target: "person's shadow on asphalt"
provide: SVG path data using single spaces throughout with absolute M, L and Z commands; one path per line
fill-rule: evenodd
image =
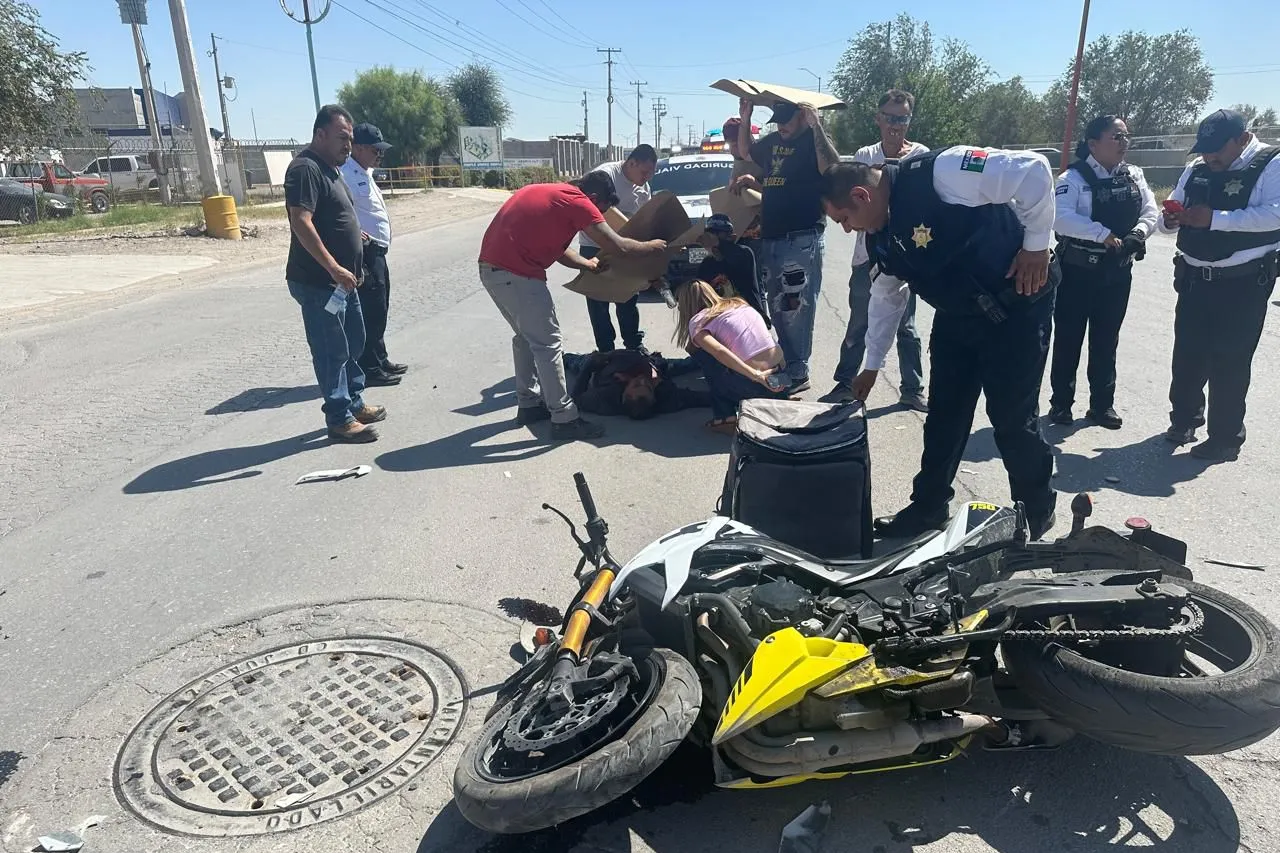
M 1058 750 L 998 755 L 976 751 L 942 766 L 847 777 L 841 780 L 760 791 L 720 791 L 711 785 L 709 756 L 687 742 L 661 767 L 628 794 L 594 812 L 551 829 L 518 836 L 494 836 L 470 825 L 452 802 L 437 815 L 418 846 L 417 853 L 564 853 L 580 850 L 631 851 L 633 835 L 657 853 L 684 853 L 693 849 L 774 853 L 784 825 L 813 803 L 825 799 L 834 806 L 822 853 L 884 853 L 922 849 L 968 849 L 986 845 L 998 853 L 1107 853 L 1130 843 L 1168 853 L 1237 853 L 1240 827 L 1233 805 L 1215 782 L 1190 760 L 1118 751 L 1079 737 Z
M 262 473 L 259 467 L 290 456 L 320 447 L 329 446 L 324 428 L 260 445 L 220 449 L 162 463 L 146 471 L 124 486 L 122 490 L 125 494 L 141 494 L 181 490 L 199 486 L 230 482 L 255 477 Z
M 516 387 L 514 377 L 509 377 L 480 391 L 481 401 L 451 411 L 455 413 L 476 416 L 488 414 L 506 408 L 514 408 L 516 404 Z

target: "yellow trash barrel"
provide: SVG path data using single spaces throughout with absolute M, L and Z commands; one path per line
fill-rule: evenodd
M 203 199 L 202 204 L 208 235 L 223 239 L 240 240 L 242 236 L 234 199 L 231 195 L 215 195 Z

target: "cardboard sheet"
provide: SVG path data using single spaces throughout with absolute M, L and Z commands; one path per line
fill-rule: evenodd
M 747 98 L 754 104 L 767 107 L 778 101 L 783 101 L 794 104 L 807 103 L 820 110 L 847 108 L 847 104 L 828 94 L 812 92 L 780 85 L 742 79 L 722 79 L 710 85 L 713 88 L 743 98 Z
M 625 302 L 637 293 L 648 288 L 651 280 L 659 278 L 665 273 L 670 259 L 684 244 L 685 236 L 693 231 L 693 226 L 675 194 L 665 190 L 657 193 L 630 218 L 618 232 L 622 236 L 641 241 L 661 239 L 669 243 L 667 252 L 645 257 L 616 257 L 606 249 L 599 256 L 609 265 L 606 270 L 598 273 L 583 272 L 563 286 L 572 291 L 599 300 L 613 302 Z
M 710 195 L 710 203 L 713 213 L 722 213 L 728 216 L 733 224 L 735 234 L 740 236 L 757 222 L 761 211 L 762 196 L 758 190 L 747 189 L 740 196 L 730 192 L 726 186 L 712 191 Z

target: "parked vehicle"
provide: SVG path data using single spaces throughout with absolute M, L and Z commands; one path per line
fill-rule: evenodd
M 1190 579 L 1185 544 L 1132 519 L 1128 536 L 1084 523 L 1092 508 L 1087 495 L 1075 496 L 1071 533 L 1051 543 L 1030 543 L 1023 510 L 970 501 L 944 530 L 869 560 L 824 561 L 721 515 L 672 531 L 621 566 L 608 551 L 607 530 L 581 473 L 574 476 L 587 519 L 585 541 L 562 512 L 583 555 L 577 574 L 581 587 L 562 624 L 533 631 L 533 657 L 498 688 L 494 706 L 454 771 L 455 803 L 469 822 L 493 833 L 523 833 L 565 822 L 624 795 L 669 757 L 686 736 L 706 749 L 718 787 L 756 789 L 943 762 L 958 756 L 975 737 L 997 750 L 1053 747 L 1078 733 L 1116 748 L 1162 755 L 1222 754 L 1256 743 L 1280 728 L 1280 631 L 1248 604 Z M 1049 578 L 1018 573 L 1049 568 Z
M 692 222 L 696 224 L 712 214 L 709 195 L 713 189 L 728 186 L 733 168 L 733 158 L 727 154 L 693 154 L 660 159 L 649 182 L 650 189 L 654 194 L 667 189 L 675 194 Z M 697 243 L 683 247 L 670 261 L 666 277 L 672 285 L 688 280 L 694 275 L 699 264 L 709 252 Z
M 76 210 L 76 200 L 64 195 L 45 192 L 40 186 L 25 183 L 9 178 L 0 178 L 0 220 L 13 220 L 23 225 L 31 224 L 46 216 L 62 218 L 71 216 Z
M 25 184 L 37 183 L 47 192 L 84 199 L 89 209 L 96 213 L 104 213 L 111 207 L 110 182 L 99 176 L 74 173 L 63 164 L 47 161 L 9 162 L 7 168 L 8 176 Z
M 86 165 L 82 172 L 86 175 L 93 175 L 101 178 L 118 191 L 126 192 L 156 190 L 159 186 L 159 180 L 155 169 L 145 155 L 135 155 L 131 154 L 97 158 Z

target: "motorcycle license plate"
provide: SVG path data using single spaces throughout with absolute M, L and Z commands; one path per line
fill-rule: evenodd
M 688 251 L 689 264 L 698 264 L 708 257 L 709 251 L 704 248 L 690 248 Z

